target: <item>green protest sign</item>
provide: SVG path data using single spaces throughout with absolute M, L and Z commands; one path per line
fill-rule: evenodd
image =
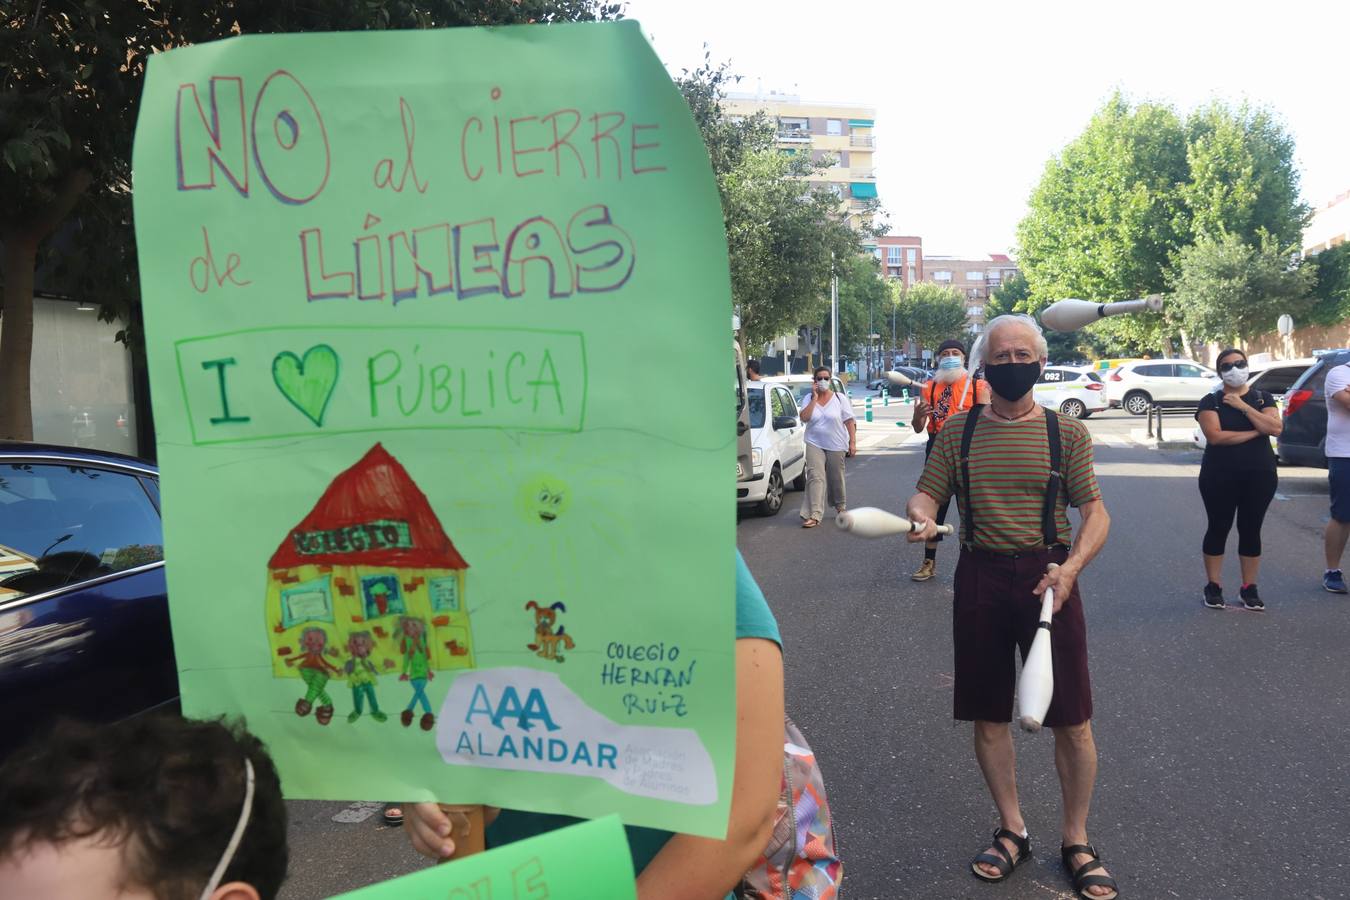
M 148 74 L 133 154 L 135 214 L 162 488 L 169 597 L 185 712 L 243 714 L 276 755 L 289 796 L 324 799 L 434 799 L 594 817 L 616 811 L 629 823 L 721 836 L 728 816 L 734 748 L 734 436 L 724 361 L 730 299 L 720 205 L 701 138 L 676 88 L 633 23 L 244 37 L 155 55 Z
M 536 900 L 631 900 L 636 897 L 634 874 L 624 831 L 618 817 L 611 816 L 579 824 L 457 861 L 437 865 L 425 870 L 355 891 L 338 895 L 330 900 Z

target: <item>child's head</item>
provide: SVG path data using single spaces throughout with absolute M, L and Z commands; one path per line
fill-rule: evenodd
M 350 634 L 348 638 L 347 647 L 350 654 L 355 657 L 364 658 L 369 656 L 374 646 L 374 641 L 369 632 L 363 631 L 358 631 Z
M 0 764 L 0 899 L 39 897 L 68 900 L 199 900 L 272 900 L 287 872 L 286 815 L 277 772 L 262 743 L 237 725 L 164 716 L 144 716 L 107 727 L 64 722 Z M 251 796 L 238 843 L 213 891 L 204 895 L 243 821 L 251 781 Z
M 327 634 L 320 628 L 307 628 L 302 632 L 300 641 L 303 648 L 309 652 L 320 652 L 324 650 L 327 642 Z

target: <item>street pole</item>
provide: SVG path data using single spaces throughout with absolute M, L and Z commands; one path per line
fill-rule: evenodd
M 831 371 L 837 374 L 839 370 L 838 349 L 838 283 L 834 268 L 834 254 L 831 250 Z

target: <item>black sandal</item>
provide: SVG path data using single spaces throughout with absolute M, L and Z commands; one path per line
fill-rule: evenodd
M 382 817 L 385 824 L 390 827 L 398 827 L 402 825 L 404 820 L 404 815 L 402 811 L 403 804 L 389 803 L 384 806 Z
M 1089 844 L 1061 846 L 1062 865 L 1070 872 L 1074 890 L 1084 900 L 1114 900 L 1121 895 L 1117 883 L 1110 875 L 1096 875 L 1088 873 L 1105 869 L 1094 847 Z M 1072 857 L 1079 854 L 1087 854 L 1092 858 L 1076 870 L 1071 866 Z M 1086 889 L 1094 886 L 1108 888 L 1112 893 L 1100 895 L 1091 893 Z
M 996 883 L 1005 880 L 1016 868 L 1032 856 L 1032 851 L 1029 838 L 1003 828 L 995 830 L 993 844 L 995 853 L 985 852 L 972 859 L 971 866 L 972 873 L 981 880 L 990 883 Z M 1019 854 L 1014 861 L 1000 838 L 1006 838 L 1012 841 Z M 991 876 L 979 868 L 980 864 L 993 865 L 1000 873 L 996 876 Z

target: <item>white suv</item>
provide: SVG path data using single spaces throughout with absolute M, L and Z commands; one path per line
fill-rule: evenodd
M 752 474 L 751 479 L 737 483 L 737 499 L 739 505 L 756 505 L 760 516 L 774 516 L 781 510 L 788 484 L 798 491 L 805 488 L 805 428 L 799 417 L 798 407 L 788 384 L 763 381 L 746 382 L 748 411 L 750 422 Z
M 1153 403 L 1163 406 L 1194 406 L 1218 384 L 1218 376 L 1213 370 L 1187 359 L 1160 359 L 1128 361 L 1105 378 L 1105 397 L 1112 407 L 1121 407 L 1133 415 L 1145 415 Z

